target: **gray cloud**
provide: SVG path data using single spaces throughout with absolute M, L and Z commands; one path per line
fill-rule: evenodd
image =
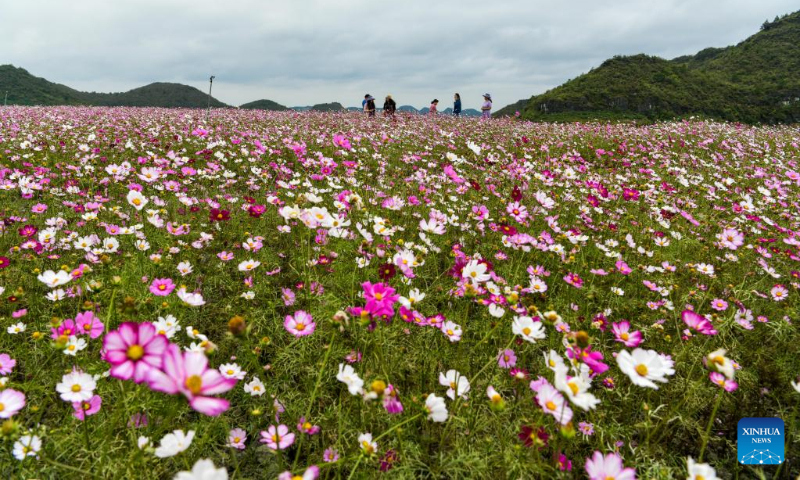
M 146 0 L 128 1 L 74 0 L 69 2 L 30 0 L 0 6 L 0 62 L 24 67 L 36 75 L 86 91 L 122 91 L 156 81 L 182 82 L 206 90 L 208 75 L 215 74 L 214 96 L 231 105 L 267 97 L 289 106 L 336 101 L 357 106 L 366 91 L 380 97 L 391 92 L 400 104 L 424 106 L 436 96 L 447 105 L 454 91 L 460 91 L 467 107 L 478 106 L 482 92 L 491 91 L 498 107 L 546 90 L 597 66 L 608 57 L 618 54 L 648 53 L 668 58 L 696 52 L 707 47 L 735 44 L 756 32 L 763 21 L 797 9 L 796 0 L 620 1 L 544 1 L 408 0 L 401 2 L 354 0 L 326 1 L 317 0 L 263 1 Z

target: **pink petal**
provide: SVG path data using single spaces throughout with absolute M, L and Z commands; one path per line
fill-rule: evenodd
M 150 369 L 146 375 L 146 380 L 149 386 L 152 390 L 170 394 L 175 394 L 179 392 L 178 386 L 175 381 L 162 371 L 155 369 Z
M 218 416 L 229 408 L 229 403 L 227 400 L 218 398 L 198 396 L 194 398 L 190 401 L 190 406 L 195 410 L 203 414 L 210 416 Z
M 185 378 L 195 375 L 202 376 L 207 369 L 208 360 L 205 354 L 201 352 L 186 352 L 184 355 Z
M 202 393 L 205 395 L 213 395 L 225 392 L 233 388 L 236 383 L 236 379 L 228 379 L 224 377 L 216 370 L 209 369 L 201 376 L 202 382 Z
M 138 331 L 137 324 L 130 322 L 125 322 L 119 326 L 118 331 L 126 347 L 132 345 L 137 344 L 138 340 L 138 336 L 137 331 Z
M 122 363 L 111 368 L 110 373 L 112 377 L 124 380 L 129 380 L 133 376 L 134 370 L 134 363 L 130 361 L 126 361 Z
M 122 337 L 118 331 L 112 331 L 107 334 L 104 338 L 104 348 L 106 351 L 117 350 L 127 350 L 128 345 L 126 345 Z

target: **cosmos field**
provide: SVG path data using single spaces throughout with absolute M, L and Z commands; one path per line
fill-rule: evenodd
M 189 110 L 59 107 L 6 107 L 0 113 L 0 473 L 5 478 L 617 478 L 743 478 L 793 478 L 800 473 L 798 302 L 800 283 L 800 128 L 787 126 L 755 127 L 696 120 L 654 124 L 536 124 L 518 121 L 399 116 L 393 121 L 356 114 Z M 736 425 L 741 417 L 776 417 L 785 421 L 787 461 L 780 466 L 747 467 L 736 462 Z

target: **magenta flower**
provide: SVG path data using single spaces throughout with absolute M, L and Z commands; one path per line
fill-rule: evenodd
M 56 328 L 51 328 L 51 338 L 56 339 L 62 336 L 69 338 L 68 337 L 77 335 L 79 333 L 75 323 L 72 319 L 66 319 Z
M 75 322 L 78 332 L 82 334 L 88 334 L 92 340 L 102 335 L 105 329 L 101 320 L 91 311 L 86 312 L 80 313 L 75 317 Z
M 85 417 L 93 415 L 99 411 L 101 407 L 102 399 L 99 395 L 94 395 L 87 401 L 83 401 L 73 402 L 72 405 L 74 410 L 73 416 L 78 419 L 84 421 Z
M 715 298 L 711 303 L 711 308 L 717 311 L 724 311 L 728 308 L 728 304 L 725 300 L 717 298 Z
M 155 326 L 150 323 L 143 323 L 125 322 L 116 330 L 109 332 L 104 339 L 104 359 L 113 366 L 110 371 L 110 376 L 124 380 L 133 379 L 137 384 L 146 380 L 147 372 L 152 369 L 160 369 L 162 365 L 162 358 L 169 342 L 165 336 L 157 334 Z
M 320 428 L 318 425 L 314 425 L 306 421 L 305 417 L 301 417 L 297 426 L 298 431 L 305 433 L 309 435 L 314 435 L 320 432 Z
M 633 271 L 627 264 L 627 263 L 622 260 L 618 260 L 615 265 L 619 272 L 620 273 L 624 275 L 628 275 Z
M 23 393 L 13 389 L 8 388 L 0 391 L 0 419 L 9 419 L 26 405 L 26 398 Z
M 149 290 L 153 295 L 160 296 L 168 296 L 176 287 L 171 278 L 165 278 L 163 279 L 154 279 L 149 288 Z
M 630 323 L 626 320 L 621 322 L 612 324 L 612 330 L 615 336 L 615 341 L 623 343 L 626 347 L 635 348 L 642 342 L 642 335 L 640 331 L 630 331 Z
M 682 319 L 687 326 L 704 335 L 715 335 L 718 333 L 714 328 L 710 321 L 709 321 L 704 317 L 691 310 L 684 310 L 681 314 Z
M 395 289 L 383 283 L 372 284 L 371 282 L 364 282 L 362 285 L 366 301 L 365 309 L 371 314 L 376 317 L 386 315 L 390 317 L 394 315 L 393 305 L 399 300 L 399 295 L 396 294 Z
M 635 470 L 629 467 L 625 469 L 621 457 L 615 453 L 610 453 L 604 456 L 601 452 L 595 451 L 591 459 L 586 458 L 585 468 L 590 480 L 636 480 Z
M 728 392 L 732 392 L 738 389 L 738 383 L 733 380 L 730 380 L 722 374 L 717 372 L 710 372 L 709 377 L 710 381 L 718 386 Z
M 339 458 L 339 454 L 337 450 L 331 447 L 328 447 L 323 453 L 323 461 L 327 463 L 337 462 Z
M 260 432 L 261 437 L 260 442 L 266 444 L 271 450 L 284 450 L 293 444 L 295 439 L 295 434 L 289 432 L 289 428 L 285 425 L 282 424 L 277 426 L 272 425 L 265 431 Z
M 4 354 L 0 354 L 0 375 L 5 375 L 10 374 L 17 362 L 7 354 L 3 353 Z
M 316 324 L 313 320 L 312 316 L 303 310 L 299 310 L 292 315 L 285 317 L 284 328 L 290 333 L 296 337 L 306 336 L 312 334 L 316 328 Z
M 573 273 L 569 273 L 563 277 L 564 281 L 569 284 L 577 288 L 582 288 L 583 284 L 583 279 L 577 274 Z
M 517 358 L 514 351 L 510 349 L 502 350 L 498 355 L 498 363 L 499 367 L 504 368 L 511 368 L 515 366 Z
M 162 370 L 151 368 L 147 374 L 148 386 L 153 390 L 169 394 L 182 394 L 187 398 L 191 407 L 198 412 L 210 416 L 217 416 L 229 408 L 229 401 L 210 396 L 223 393 L 233 388 L 238 380 L 224 378 L 217 369 L 208 369 L 208 360 L 203 352 L 181 352 L 180 347 L 174 344 L 169 344 L 164 352 Z
M 399 400 L 396 388 L 392 384 L 388 384 L 383 394 L 383 405 L 388 414 L 398 414 L 403 412 L 404 408 L 402 404 Z

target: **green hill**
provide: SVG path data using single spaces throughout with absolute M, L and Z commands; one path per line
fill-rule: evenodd
M 735 46 L 705 49 L 695 55 L 680 57 L 670 61 L 646 55 L 615 57 L 606 61 L 597 68 L 545 93 L 523 100 L 499 110 L 496 115 L 512 115 L 518 110 L 525 119 L 541 121 L 570 121 L 592 119 L 633 119 L 654 120 L 698 115 L 727 120 L 754 123 L 800 122 L 800 11 L 764 24 L 761 31 Z
M 288 110 L 288 108 L 273 101 L 264 99 L 243 104 L 238 108 L 245 109 L 253 109 L 275 111 L 283 111 Z
M 203 108 L 208 106 L 208 94 L 190 86 L 174 83 L 155 83 L 120 93 L 108 93 L 82 92 L 32 75 L 24 69 L 8 65 L 0 65 L 0 94 L 8 93 L 8 103 L 19 105 L 80 105 L 103 106 L 175 107 Z M 228 106 L 212 97 L 210 106 L 219 107 Z
M 334 102 L 332 103 L 326 103 L 313 105 L 309 110 L 316 111 L 341 111 L 346 109 L 338 102 Z

